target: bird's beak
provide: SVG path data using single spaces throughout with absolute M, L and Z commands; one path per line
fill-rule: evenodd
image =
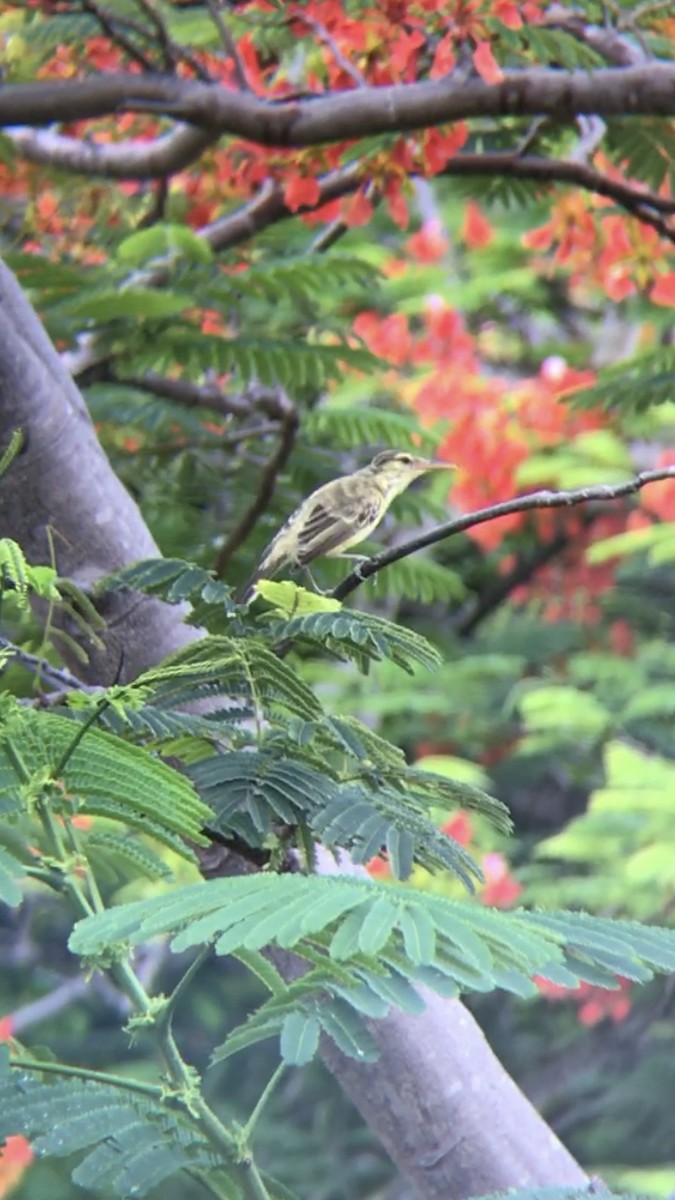
M 429 460 L 419 459 L 420 468 L 421 467 L 426 470 L 445 470 L 456 469 L 456 464 L 444 461 L 436 460 Z

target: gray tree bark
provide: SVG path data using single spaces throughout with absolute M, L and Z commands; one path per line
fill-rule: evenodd
M 496 1190 L 527 1186 L 586 1186 L 587 1177 L 501 1067 L 469 1012 L 458 1001 L 448 1002 L 430 994 L 424 1014 L 413 1017 L 396 1012 L 370 1026 L 382 1053 L 377 1064 L 359 1064 L 327 1045 L 323 1058 L 422 1200 L 458 1200 Z M 15 538 L 33 564 L 51 562 L 47 529 L 51 529 L 59 572 L 84 586 L 131 561 L 158 553 L 137 507 L 114 474 L 98 442 L 83 400 L 11 272 L 0 263 L 0 451 L 16 428 L 24 430 L 26 446 L 0 481 L 0 535 Z M 140 599 L 117 593 L 105 604 L 104 650 L 91 650 L 88 665 L 71 664 L 85 683 L 107 684 L 119 678 L 128 680 L 199 634 L 182 623 L 180 611 L 153 598 Z

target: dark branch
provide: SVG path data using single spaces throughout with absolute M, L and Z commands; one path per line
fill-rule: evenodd
M 478 77 L 459 81 L 451 76 L 440 80 L 329 92 L 300 99 L 276 102 L 197 81 L 150 74 L 139 76 L 123 74 L 96 75 L 83 80 L 51 81 L 9 85 L 0 90 L 0 126 L 7 127 L 99 118 L 126 111 L 175 117 L 213 135 L 230 134 L 270 147 L 306 147 L 390 132 L 402 133 L 475 117 L 550 116 L 560 122 L 570 122 L 582 113 L 606 116 L 675 116 L 675 63 L 656 61 L 636 66 L 567 71 L 539 67 L 506 71 L 501 82 L 488 83 Z
M 237 45 L 224 20 L 221 10 L 220 0 L 207 0 L 207 6 L 212 20 L 218 32 L 225 55 L 232 59 L 235 79 L 240 91 L 251 91 L 246 74 L 246 69 L 239 53 Z
M 299 424 L 298 412 L 288 398 L 284 397 L 286 410 L 281 422 L 279 445 L 263 470 L 258 491 L 253 501 L 224 543 L 217 556 L 215 570 L 218 577 L 223 578 L 232 556 L 248 536 L 272 499 L 278 475 L 283 469 L 292 451 Z
M 675 479 L 675 467 L 644 471 L 621 484 L 611 485 L 605 484 L 558 492 L 543 490 L 487 507 L 454 519 L 418 537 L 382 553 L 362 563 L 343 580 L 331 593 L 333 598 L 342 600 L 352 593 L 367 579 L 372 577 L 387 566 L 431 545 L 454 536 L 478 525 L 515 513 L 560 507 L 566 508 L 594 502 L 606 502 L 634 494 L 650 483 L 666 479 Z
M 0 636 L 0 650 L 5 651 L 10 659 L 14 659 L 29 671 L 40 681 L 62 690 L 98 690 L 90 688 L 65 668 L 56 667 L 44 659 L 29 653 L 5 638 Z
M 498 609 L 515 589 L 529 583 L 537 571 L 557 557 L 569 544 L 569 535 L 563 530 L 559 530 L 551 540 L 542 543 L 532 551 L 518 556 L 512 569 L 505 576 L 501 576 L 464 604 L 450 617 L 450 629 L 460 637 L 467 637 L 493 612 Z

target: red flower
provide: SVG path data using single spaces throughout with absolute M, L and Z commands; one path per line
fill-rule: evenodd
M 434 219 L 426 222 L 419 231 L 414 234 L 407 240 L 406 247 L 407 251 L 417 262 L 424 263 L 436 262 L 444 256 L 449 247 L 449 240 L 443 231 L 440 221 Z
M 440 827 L 441 831 L 461 845 L 465 846 L 469 845 L 473 835 L 473 832 L 469 816 L 466 812 L 462 811 L 454 815 L 445 823 Z
M 391 874 L 389 864 L 385 854 L 372 857 L 365 865 L 369 874 L 377 878 L 389 878 Z
M 503 72 L 499 65 L 496 61 L 490 44 L 486 41 L 480 41 L 472 55 L 473 63 L 481 77 L 489 84 L 500 83 L 503 79 Z
M 486 883 L 480 897 L 483 904 L 499 908 L 507 908 L 513 905 L 523 890 L 522 886 L 511 875 L 509 865 L 502 854 L 495 852 L 484 856 L 481 864 Z
M 493 231 L 492 227 L 483 214 L 478 204 L 474 201 L 469 201 L 465 207 L 465 214 L 461 232 L 461 238 L 470 249 L 477 249 L 488 245 L 493 240 Z
M 304 207 L 314 207 L 320 199 L 320 188 L 316 178 L 294 174 L 286 177 L 284 181 L 284 198 L 286 206 L 290 211 L 295 212 Z

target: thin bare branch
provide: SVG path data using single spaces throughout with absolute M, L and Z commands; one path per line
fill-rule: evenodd
M 509 514 L 560 507 L 565 508 L 596 502 L 608 502 L 634 494 L 650 483 L 675 478 L 675 467 L 671 467 L 642 472 L 622 483 L 614 485 L 606 484 L 585 487 L 569 491 L 557 491 L 543 490 L 480 509 L 449 521 L 416 538 L 412 539 L 359 564 L 331 593 L 333 598 L 342 600 L 354 591 L 367 579 L 372 577 L 389 565 L 421 550 L 477 526 Z
M 197 79 L 207 83 L 213 82 L 211 75 L 195 53 L 189 48 L 176 42 L 171 38 L 164 19 L 151 0 L 135 0 L 154 27 L 157 40 L 161 48 L 166 69 L 174 72 L 180 63 L 185 63 L 192 69 Z M 146 30 L 145 37 L 149 36 Z
M 360 89 L 369 85 L 363 75 L 344 55 L 339 48 L 335 40 L 324 25 L 307 14 L 299 11 L 294 14 L 294 20 L 300 20 L 310 28 L 330 51 L 335 61 Z
M 126 33 L 122 27 L 124 23 L 112 13 L 94 0 L 82 0 L 83 10 L 94 16 L 99 23 L 103 32 L 111 41 L 122 49 L 132 61 L 137 62 L 143 70 L 151 72 L 156 69 L 156 65 Z M 134 27 L 134 23 L 130 23 L 127 27 L 138 33 L 138 27 Z
M 186 408 L 207 408 L 220 414 L 244 418 L 250 416 L 252 408 L 251 400 L 242 394 L 226 394 L 216 384 L 197 384 L 187 379 L 166 377 L 149 372 L 145 375 L 120 378 L 116 376 L 115 381 L 125 386 L 138 389 Z
M 235 41 L 231 34 L 223 17 L 219 0 L 207 0 L 207 8 L 218 32 L 225 55 L 232 59 L 235 78 L 240 91 L 252 91 L 247 78 L 245 66 L 239 52 Z
M 65 668 L 56 667 L 45 660 L 22 649 L 4 637 L 0 636 L 0 649 L 6 652 L 10 658 L 14 659 L 29 671 L 42 683 L 47 683 L 61 690 L 91 690 L 79 679 Z
M 508 176 L 538 180 L 547 185 L 572 184 L 592 193 L 611 198 L 631 215 L 654 228 L 662 236 L 675 244 L 675 229 L 660 214 L 675 214 L 675 198 L 661 196 L 652 190 L 613 179 L 585 163 L 569 159 L 550 159 L 534 156 L 517 157 L 508 152 L 461 154 L 450 161 L 442 173 L 446 175 Z
M 259 486 L 256 496 L 228 537 L 219 551 L 215 566 L 217 577 L 223 578 L 232 556 L 248 536 L 269 505 L 274 492 L 278 475 L 283 469 L 292 451 L 299 424 L 299 419 L 295 407 L 288 398 L 280 394 L 286 411 L 281 423 L 279 445 L 262 472 Z

